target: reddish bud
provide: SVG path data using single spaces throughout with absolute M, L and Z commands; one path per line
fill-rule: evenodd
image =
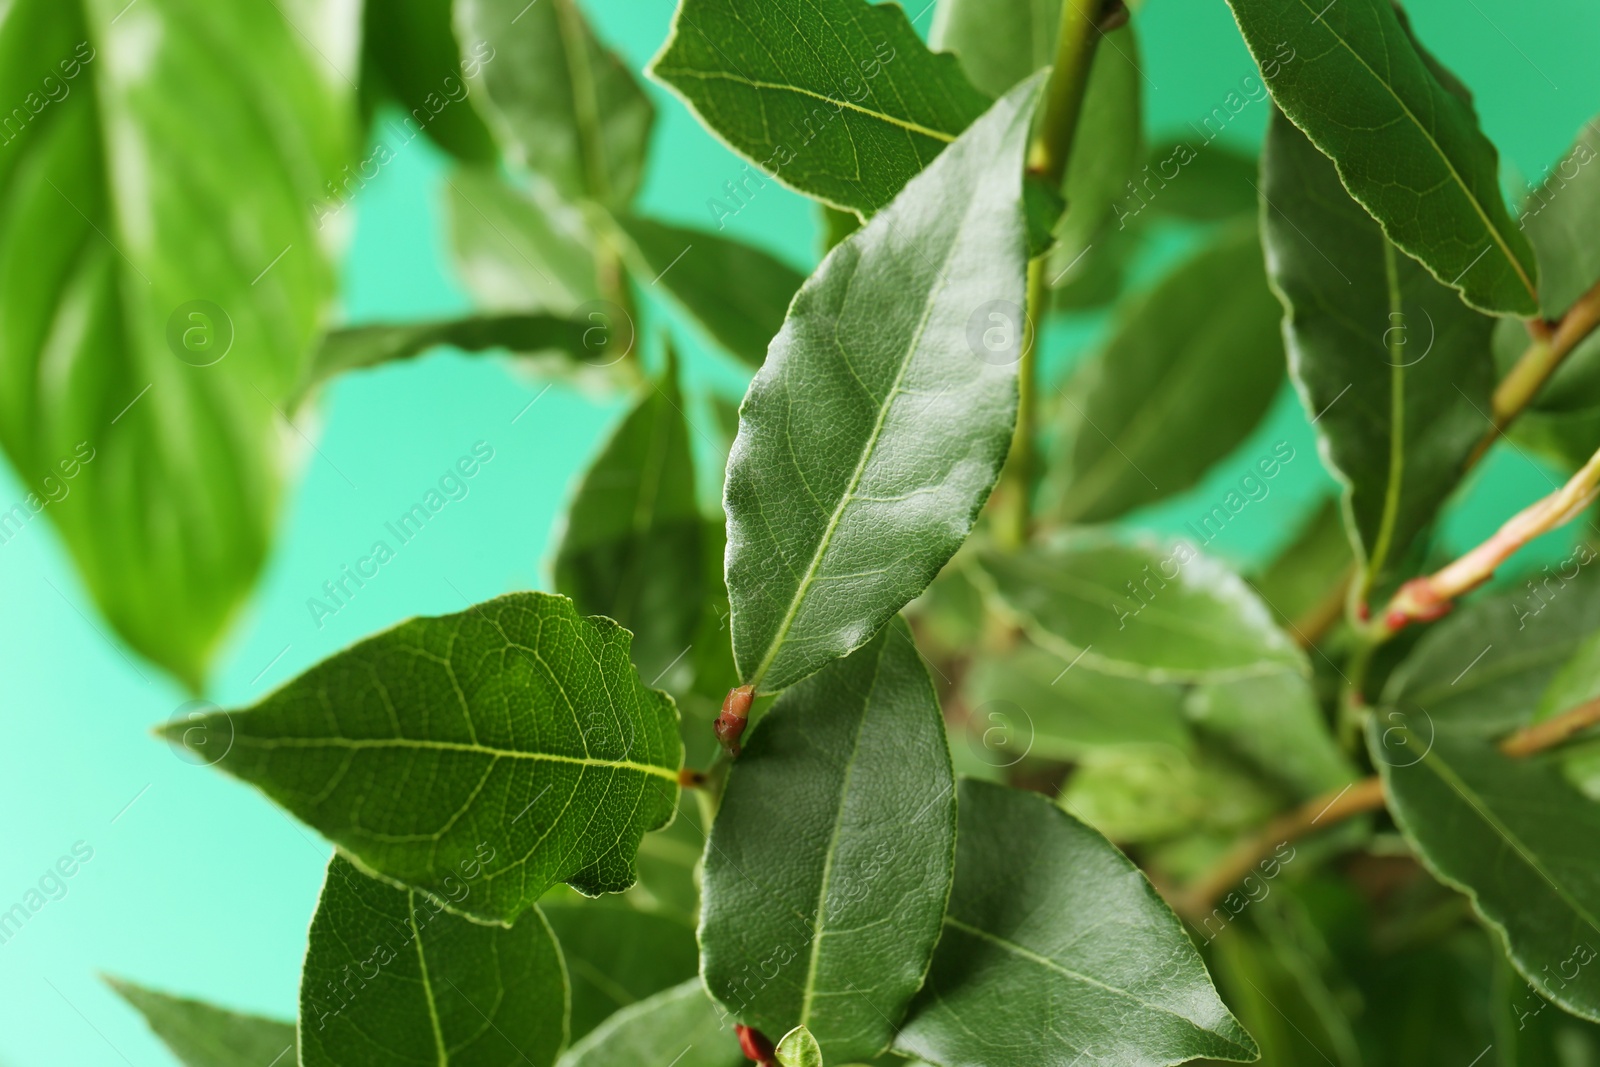
M 1360 621 L 1365 622 L 1369 620 L 1371 615 L 1371 610 L 1370 605 L 1363 601 L 1357 605 L 1356 612 L 1357 616 Z
M 740 740 L 748 721 L 748 716 L 754 697 L 753 686 L 745 685 L 730 690 L 723 703 L 721 711 L 714 724 L 714 734 L 719 742 L 732 758 L 737 758 L 741 751 Z
M 736 1024 L 735 1029 L 743 1054 L 750 1060 L 767 1067 L 775 1062 L 775 1048 L 772 1042 L 760 1031 L 742 1024 Z

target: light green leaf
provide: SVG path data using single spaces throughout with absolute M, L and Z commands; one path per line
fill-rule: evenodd
M 821 1050 L 815 1038 L 804 1025 L 795 1027 L 776 1044 L 775 1053 L 779 1067 L 823 1067 L 824 1061 Z
M 280 406 L 298 380 L 311 340 L 321 327 L 335 280 L 327 255 L 333 228 L 318 232 L 326 185 L 349 159 L 353 113 L 348 86 L 332 68 L 355 66 L 337 42 L 356 40 L 355 5 L 304 4 L 301 25 L 291 24 L 272 0 L 203 5 L 151 0 L 126 11 L 113 0 L 85 4 L 19 0 L 0 11 L 0 93 L 14 111 L 0 165 L 0 439 L 28 497 L 5 512 L 8 535 L 43 512 L 55 521 L 97 607 L 131 646 L 197 689 L 216 644 L 255 581 L 275 526 L 282 471 Z M 61 86 L 59 99 L 45 100 L 45 84 Z
M 1112 339 L 1087 367 L 1078 372 L 1060 410 L 1062 455 L 1055 469 L 1066 479 L 1055 510 L 1065 522 L 1104 522 L 1193 486 L 1209 468 L 1251 434 L 1281 386 L 1284 363 L 1280 308 L 1267 285 L 1255 223 L 1250 219 L 1233 227 L 1141 298 L 1125 306 Z M 1227 419 L 1217 419 L 1218 410 L 1228 410 Z
M 1332 735 L 1303 671 L 1285 669 L 1274 673 L 1222 683 L 1197 686 L 1185 696 L 1184 708 L 1188 716 L 1203 733 L 1302 800 L 1356 780 L 1356 771 L 1342 753 Z
M 1286 328 L 1291 371 L 1332 472 L 1345 484 L 1345 514 L 1365 570 L 1359 595 L 1389 584 L 1405 553 L 1455 487 L 1470 452 L 1487 429 L 1494 370 L 1488 347 L 1494 321 L 1463 306 L 1454 293 L 1387 241 L 1377 224 L 1346 194 L 1330 162 L 1281 115 L 1273 115 L 1263 156 L 1264 231 L 1271 278 L 1288 312 Z
M 1228 0 L 1277 105 L 1334 163 L 1343 185 L 1378 222 L 1390 241 L 1424 265 L 1440 283 L 1459 290 L 1464 301 L 1484 311 L 1532 316 L 1539 312 L 1538 265 L 1526 238 L 1511 221 L 1498 186 L 1498 153 L 1479 129 L 1473 109 L 1454 79 L 1414 45 L 1401 16 L 1388 0 L 1344 0 L 1329 7 L 1307 0 Z
M 1269 614 L 1241 579 L 1182 540 L 1167 548 L 1151 545 L 1121 545 L 1092 534 L 1062 537 L 1010 555 L 989 551 L 978 555 L 1003 608 L 1012 614 L 1038 646 L 1078 667 L 1153 682 L 1221 682 L 1303 668 L 1302 657 L 1291 641 L 1274 626 Z
M 563 202 L 548 181 L 536 175 L 515 186 L 489 169 L 459 168 L 448 178 L 447 202 L 452 243 L 458 269 L 478 304 L 489 310 L 504 312 L 545 311 L 566 317 L 601 298 L 594 247 L 597 241 L 581 211 Z
M 581 617 L 567 597 L 520 592 L 486 602 L 459 614 L 409 620 L 319 664 L 249 709 L 178 722 L 161 730 L 174 743 L 200 729 L 207 738 L 232 742 L 215 765 L 255 786 L 348 852 L 363 868 L 444 898 L 460 864 L 475 860 L 490 867 L 457 910 L 485 920 L 508 922 L 562 880 L 589 895 L 625 890 L 634 882 L 634 856 L 644 832 L 666 825 L 675 810 L 682 750 L 672 698 L 642 685 L 629 659 L 629 634 L 609 619 Z
M 679 919 L 614 902 L 603 900 L 579 903 L 546 903 L 539 906 L 561 947 L 571 988 L 571 1037 L 574 1041 L 589 1033 L 618 1010 L 694 977 L 698 969 L 698 951 L 693 926 Z
M 1325 500 L 1301 525 L 1292 542 L 1258 573 L 1248 576 L 1252 586 L 1273 611 L 1279 623 L 1291 629 L 1309 614 L 1326 611 L 1342 614 L 1344 607 L 1343 593 L 1345 580 L 1353 564 L 1351 545 L 1346 535 L 1339 503 L 1331 498 Z
M 939 0 L 928 39 L 933 50 L 955 52 L 965 73 L 979 89 L 995 97 L 1003 94 L 1029 75 L 1053 63 L 1060 20 L 1061 0 Z
M 464 52 L 458 47 L 451 22 L 452 0 L 392 0 L 364 5 L 361 77 L 364 103 L 371 108 L 388 96 L 405 114 L 399 119 L 386 119 L 375 131 L 378 142 L 400 148 L 420 131 L 456 158 L 479 164 L 493 164 L 499 155 L 493 140 L 469 99 L 464 71 L 475 70 L 492 51 L 486 45 Z
M 1555 763 L 1544 758 L 1513 760 L 1501 754 L 1492 743 L 1435 712 L 1426 725 L 1407 715 L 1396 717 L 1379 712 L 1368 721 L 1367 740 L 1373 760 L 1383 777 L 1390 810 L 1425 865 L 1436 877 L 1467 894 L 1475 910 L 1499 935 L 1516 967 L 1543 996 L 1577 1015 L 1600 1022 L 1600 966 L 1595 965 L 1600 943 L 1600 868 L 1594 863 L 1592 844 L 1600 835 L 1600 808 L 1566 781 Z
M 268 1064 L 292 1064 L 297 1062 L 295 1024 L 226 1010 L 195 1000 L 171 996 L 108 975 L 105 980 L 121 997 L 139 1011 L 154 1032 L 186 1067 L 263 1067 Z
M 566 1041 L 569 988 L 561 951 L 539 908 L 532 908 L 510 927 L 472 922 L 448 909 L 443 901 L 366 876 L 344 857 L 334 855 L 311 926 L 299 997 L 303 1067 L 349 1067 L 353 1064 L 445 1064 L 463 1067 L 551 1067 Z M 483 883 L 463 874 L 445 900 L 470 899 Z
M 1069 812 L 1112 840 L 1124 844 L 1158 844 L 1170 841 L 1180 848 L 1199 846 L 1213 837 L 1230 840 L 1255 829 L 1282 810 L 1290 798 L 1227 753 L 1191 742 L 1185 749 L 1149 745 L 1100 748 L 1085 753 L 1061 791 L 1060 802 Z M 1170 862 L 1161 862 L 1162 871 L 1182 876 Z
M 759 367 L 765 358 L 769 344 L 781 327 L 790 302 L 804 280 L 800 273 L 769 254 L 754 247 L 707 232 L 681 228 L 639 218 L 625 218 L 618 221 L 643 260 L 640 282 L 659 283 L 703 326 L 709 335 L 747 366 Z
M 560 1060 L 560 1067 L 639 1067 L 670 1064 L 676 1067 L 750 1067 L 732 1030 L 732 1024 L 707 996 L 698 977 L 620 1011 L 570 1049 Z
M 689 435 L 673 366 L 662 380 L 649 386 L 584 476 L 569 511 L 554 559 L 555 589 L 572 597 L 581 612 L 613 618 L 633 633 L 632 655 L 641 677 L 655 686 L 673 668 L 689 669 L 687 658 L 714 576 L 705 569 L 705 526 L 697 507 Z
M 883 207 L 992 103 L 968 81 L 955 57 L 928 51 L 898 4 L 870 4 L 862 0 L 772 0 L 755 10 L 738 0 L 680 0 L 669 40 L 649 70 L 678 93 L 703 121 L 735 149 L 787 186 L 837 207 L 872 213 Z
M 1118 217 L 1139 216 L 1147 205 L 1155 216 L 1195 222 L 1217 222 L 1258 213 L 1259 161 L 1215 140 L 1201 142 L 1197 148 L 1187 140 L 1160 144 L 1149 149 L 1136 192 L 1121 202 Z
M 862 223 L 861 218 L 853 211 L 843 210 L 819 203 L 818 210 L 822 221 L 821 252 L 824 256 L 845 239 L 859 229 Z
M 1571 657 L 1554 677 L 1534 708 L 1530 721 L 1537 722 L 1551 718 L 1600 696 L 1600 634 L 1590 634 L 1577 647 Z M 1569 781 L 1591 799 L 1600 801 L 1600 746 L 1593 737 L 1566 744 L 1556 758 Z M 1573 560 L 1594 561 L 1594 552 L 1586 546 L 1579 546 L 1584 555 Z
M 1219 999 L 1200 958 L 1175 917 L 1140 872 L 1103 837 L 1039 796 L 969 779 L 962 781 L 956 881 L 933 969 L 896 1041 L 895 1051 L 934 1062 L 1064 1067 L 1087 1057 L 1127 1065 L 1168 1065 L 1203 1056 L 1230 1061 L 1254 1060 L 1257 1047 Z
M 489 50 L 472 85 L 483 94 L 475 101 L 511 157 L 535 173 L 545 176 L 568 201 L 588 199 L 613 208 L 626 208 L 640 185 L 655 110 L 625 63 L 598 41 L 575 0 L 549 0 L 531 4 L 518 0 L 459 0 L 454 18 L 465 58 L 486 45 Z
M 742 677 L 763 691 L 777 691 L 860 646 L 927 585 L 964 540 L 998 475 L 1012 435 L 1017 399 L 1016 372 L 1025 297 L 1021 162 L 1039 82 L 1036 78 L 1003 99 L 877 217 L 835 249 L 802 288 L 743 404 L 725 490 L 728 525 L 727 577 L 733 613 L 733 646 Z M 988 348 L 986 332 L 1006 334 L 999 349 Z
M 807 1025 L 831 1061 L 871 1057 L 888 1047 L 897 1021 L 926 974 L 950 886 L 955 852 L 955 790 L 942 719 L 932 685 L 904 624 L 895 621 L 849 658 L 839 660 L 784 694 L 752 733 L 747 748 L 732 768 L 705 855 L 701 971 L 712 995 L 744 1022 L 772 1035 Z

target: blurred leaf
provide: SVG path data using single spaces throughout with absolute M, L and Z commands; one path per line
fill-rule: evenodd
M 639 1067 L 670 1064 L 674 1067 L 748 1067 L 750 1061 L 744 1056 L 731 1027 L 706 994 L 698 977 L 622 1010 L 577 1043 L 560 1059 L 560 1067 Z
M 771 341 L 782 326 L 789 304 L 805 278 L 797 271 L 760 249 L 704 231 L 685 229 L 635 217 L 619 219 L 619 224 L 631 240 L 651 277 L 639 276 L 642 282 L 662 284 L 714 340 L 749 367 L 761 366 Z
M 310 931 L 301 987 L 301 1063 L 307 1067 L 347 1067 L 355 1063 L 525 1064 L 546 1067 L 554 1063 L 566 1038 L 569 990 L 561 950 L 539 909 L 532 908 L 512 927 L 475 923 L 452 912 L 439 900 L 369 877 L 337 853 L 332 860 Z M 483 882 L 461 881 L 470 896 Z
M 1121 746 L 1096 749 L 1086 753 L 1061 791 L 1060 802 L 1066 809 L 1115 842 L 1126 844 L 1149 844 L 1172 841 L 1186 836 L 1232 838 L 1259 826 L 1283 808 L 1286 798 L 1278 789 L 1223 752 L 1191 744 L 1182 749 L 1165 746 Z
M 480 306 L 498 312 L 544 311 L 570 316 L 583 305 L 600 300 L 594 236 L 580 211 L 562 202 L 548 182 L 535 176 L 522 186 L 514 186 L 492 171 L 458 167 L 448 179 L 447 201 L 453 249 L 463 279 Z
M 643 836 L 636 859 L 639 880 L 625 896 L 643 909 L 663 913 L 692 926 L 697 922 L 700 894 L 697 873 L 704 847 L 700 807 L 692 791 L 681 791 L 676 816 L 668 826 Z M 696 733 L 709 737 L 711 733 L 709 721 Z M 702 765 L 710 760 L 708 756 L 698 762 Z
M 789 187 L 831 205 L 871 213 L 883 207 L 992 103 L 966 79 L 955 57 L 929 52 L 899 5 L 851 0 L 771 0 L 754 13 L 737 0 L 680 0 L 668 42 L 651 66 L 651 73 L 677 91 L 703 121 L 737 151 Z
M 1252 586 L 1273 611 L 1278 623 L 1291 627 L 1311 613 L 1330 610 L 1341 614 L 1344 604 L 1344 581 L 1354 562 L 1338 501 L 1326 499 L 1298 530 L 1293 541 L 1258 574 L 1250 578 Z
M 206 5 L 150 0 L 116 20 L 51 0 L 18 0 L 0 12 L 0 95 L 17 106 L 0 161 L 0 319 L 0 439 L 28 495 L 5 513 L 8 535 L 45 510 L 58 527 L 96 605 L 130 646 L 198 689 L 218 640 L 254 584 L 275 527 L 282 469 L 280 405 L 298 382 L 310 343 L 322 326 L 335 280 L 319 218 L 327 184 L 348 160 L 354 115 L 349 90 L 322 51 L 350 64 L 336 44 L 356 40 L 355 11 L 329 12 L 309 38 L 269 0 Z M 40 95 L 44 83 L 63 88 L 55 100 Z
M 1403 18 L 1388 0 L 1347 0 L 1323 11 L 1305 0 L 1228 0 L 1276 103 L 1335 165 L 1339 182 L 1381 226 L 1386 237 L 1474 307 L 1490 312 L 1532 316 L 1539 312 L 1538 265 L 1525 236 L 1513 225 L 1500 194 L 1497 151 L 1479 129 L 1472 105 L 1455 90 L 1459 84 L 1414 45 Z M 1385 277 L 1374 261 L 1361 268 L 1361 282 Z M 1269 202 L 1281 203 L 1273 188 L 1265 189 Z M 1326 247 L 1318 233 L 1310 240 Z
M 492 164 L 498 159 L 498 148 L 469 100 L 464 70 L 475 70 L 492 51 L 484 44 L 466 53 L 458 47 L 451 22 L 452 0 L 389 0 L 365 5 L 362 32 L 362 92 L 369 93 L 368 80 L 378 92 L 392 99 L 406 114 L 403 127 L 411 137 L 420 131 L 453 156 L 471 163 Z
M 1035 79 L 1003 99 L 886 209 L 834 251 L 798 293 L 783 328 L 745 398 L 725 492 L 729 524 L 726 574 L 733 610 L 733 647 L 742 677 L 765 693 L 779 690 L 859 647 L 929 583 L 964 540 L 993 485 L 1010 443 L 1016 411 L 1016 370 L 1025 296 L 1021 162 L 1039 82 Z M 1005 325 L 1007 347 L 993 351 L 984 343 L 998 320 Z
M 930 47 L 939 52 L 954 52 L 974 86 L 993 96 L 1000 96 L 1028 76 L 1054 62 L 1061 0 L 939 0 L 929 37 Z
M 1497 954 L 1494 967 L 1493 1022 L 1498 1067 L 1589 1067 L 1600 1062 L 1600 1027 L 1555 1008 L 1524 980 L 1502 954 Z
M 1284 378 L 1280 308 L 1267 286 L 1255 224 L 1251 221 L 1235 226 L 1143 297 L 1125 307 L 1109 345 L 1075 375 L 1062 414 L 1059 503 L 1054 510 L 1067 523 L 1103 522 L 1193 486 L 1208 469 L 1247 438 L 1270 406 Z
M 540 4 L 518 0 L 457 0 L 456 29 L 466 55 L 487 43 L 493 57 L 483 61 L 473 87 L 484 94 L 475 101 L 511 157 L 549 180 L 567 201 L 587 199 L 621 210 L 631 202 L 642 178 L 654 110 L 643 89 L 621 59 L 598 41 L 575 0 L 547 0 Z
M 1008 555 L 988 551 L 979 557 L 1000 598 L 1038 646 L 1084 669 L 1154 682 L 1220 682 L 1302 668 L 1302 657 L 1241 579 L 1181 541 L 1169 548 L 1116 544 L 1095 535 L 1064 537 Z
M 1347 1019 L 1335 1011 L 1318 1010 L 1331 995 L 1316 967 L 1299 946 L 1281 939 L 1269 940 L 1256 936 L 1253 931 L 1231 924 L 1213 936 L 1212 968 L 1230 1003 L 1261 1048 L 1261 1067 L 1280 1067 L 1323 1062 L 1342 1067 L 1363 1067 L 1362 1059 Z
M 693 926 L 681 920 L 602 900 L 586 902 L 540 904 L 540 908 L 562 950 L 571 991 L 570 1036 L 575 1042 L 619 1010 L 696 976 L 698 968 L 698 951 Z
M 583 477 L 568 512 L 554 559 L 555 590 L 572 597 L 581 613 L 612 618 L 633 633 L 632 656 L 642 679 L 656 686 L 669 671 L 679 668 L 686 676 L 693 665 L 686 661 L 714 575 L 704 568 L 704 522 L 698 510 L 688 428 L 683 413 L 674 360 L 661 381 L 652 383 L 628 414 Z
M 1265 238 L 1275 286 L 1286 304 L 1290 368 L 1320 438 L 1324 458 L 1347 487 L 1345 505 L 1365 571 L 1359 596 L 1392 585 L 1399 561 L 1456 486 L 1469 454 L 1487 429 L 1494 370 L 1488 350 L 1493 321 L 1464 306 L 1455 293 L 1389 244 L 1376 223 L 1345 193 L 1332 164 L 1280 114 L 1273 115 L 1263 156 Z
M 1543 721 L 1600 697 L 1600 634 L 1591 633 L 1577 646 L 1571 657 L 1556 674 L 1534 708 L 1531 722 Z M 1600 800 L 1600 745 L 1591 737 L 1564 746 L 1555 759 L 1561 766 L 1568 780 L 1592 800 Z M 1581 555 L 1571 560 L 1573 567 L 1595 560 L 1595 552 L 1587 546 L 1580 546 Z M 1559 573 L 1555 576 L 1559 580 L 1564 576 Z
M 1189 718 L 1208 735 L 1260 773 L 1290 790 L 1294 796 L 1302 800 L 1354 781 L 1358 774 L 1336 744 L 1304 672 L 1286 669 L 1271 674 L 1200 686 L 1188 693 L 1183 706 Z
M 295 1024 L 229 1011 L 195 1000 L 176 997 L 107 976 L 106 982 L 144 1017 L 149 1026 L 185 1067 L 256 1067 L 281 1061 L 285 1054 L 291 1054 L 291 1061 L 297 1062 Z
M 1038 796 L 966 778 L 960 785 L 957 875 L 932 971 L 895 1043 L 895 1051 L 934 1062 L 1063 1067 L 1087 1053 L 1110 1062 L 1155 1067 L 1205 1055 L 1228 1060 L 1254 1060 L 1256 1046 L 1220 1001 L 1199 957 L 1171 911 L 1132 864 L 1103 837 Z
M 755 729 L 746 750 L 733 765 L 706 853 L 701 947 L 706 988 L 740 1020 L 773 1035 L 806 1024 L 832 1062 L 871 1057 L 888 1047 L 902 1013 L 927 972 L 952 878 L 956 819 L 954 781 L 938 701 L 905 624 L 897 621 L 883 628 L 872 642 L 787 691 Z
M 1259 199 L 1257 190 L 1259 162 L 1215 140 L 1202 142 L 1197 149 L 1185 140 L 1157 145 L 1146 152 L 1142 178 L 1136 177 L 1136 194 L 1123 201 L 1121 214 L 1140 214 L 1147 205 L 1155 215 L 1193 222 L 1219 222 L 1257 214 Z
M 1143 228 L 1137 224 L 1126 225 L 1108 220 L 1095 235 L 1091 246 L 1079 257 L 1068 257 L 1062 245 L 1053 249 L 1046 267 L 1051 287 L 1051 310 L 1071 312 L 1097 309 L 1115 303 L 1121 296 L 1145 236 Z
M 643 686 L 630 662 L 628 633 L 609 619 L 581 617 L 567 597 L 517 592 L 448 616 L 412 619 L 337 654 L 247 709 L 176 722 L 160 731 L 170 741 L 193 745 L 197 731 L 226 749 L 216 766 L 252 784 L 380 875 L 443 897 L 457 864 L 486 850 L 499 866 L 455 909 L 487 921 L 509 922 L 560 880 L 591 895 L 626 890 L 635 880 L 633 858 L 644 832 L 666 825 L 675 809 L 682 752 L 672 698 Z
M 838 209 L 825 204 L 818 204 L 818 210 L 823 223 L 821 252 L 824 256 L 845 239 L 857 231 L 862 224 L 861 218 L 852 211 Z

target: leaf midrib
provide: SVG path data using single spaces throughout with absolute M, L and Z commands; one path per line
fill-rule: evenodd
M 428 1009 L 431 1029 L 434 1039 L 439 1067 L 448 1067 L 449 1057 L 445 1044 L 422 941 L 416 921 L 416 894 L 414 890 L 407 892 L 407 920 L 416 950 L 424 999 Z
M 234 744 L 259 748 L 305 748 L 332 747 L 358 750 L 388 748 L 468 752 L 497 758 L 522 759 L 615 769 L 649 774 L 677 783 L 677 773 L 664 767 L 627 760 L 614 760 L 495 748 L 473 743 L 405 738 L 358 739 L 337 737 L 317 738 L 264 738 L 238 737 Z

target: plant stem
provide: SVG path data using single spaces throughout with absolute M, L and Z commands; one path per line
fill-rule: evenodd
M 1299 807 L 1268 824 L 1261 832 L 1240 842 L 1209 871 L 1170 899 L 1176 911 L 1194 918 L 1210 911 L 1215 900 L 1238 883 L 1279 846 L 1358 815 L 1382 809 L 1387 804 L 1381 777 L 1376 775 L 1308 800 Z M 1509 758 L 1523 758 L 1554 748 L 1600 722 L 1600 697 L 1575 706 L 1558 715 L 1517 730 L 1500 741 L 1498 749 Z
M 1049 290 L 1045 280 L 1046 257 L 1038 257 L 1030 262 L 1028 268 L 1027 310 L 1018 371 L 1018 408 L 1011 450 L 1003 474 L 1003 493 L 996 533 L 1001 543 L 1013 549 L 1025 545 L 1031 534 L 1031 501 L 1036 465 L 1035 444 L 1037 413 L 1037 369 L 1035 352 L 1038 328 L 1048 307 Z

